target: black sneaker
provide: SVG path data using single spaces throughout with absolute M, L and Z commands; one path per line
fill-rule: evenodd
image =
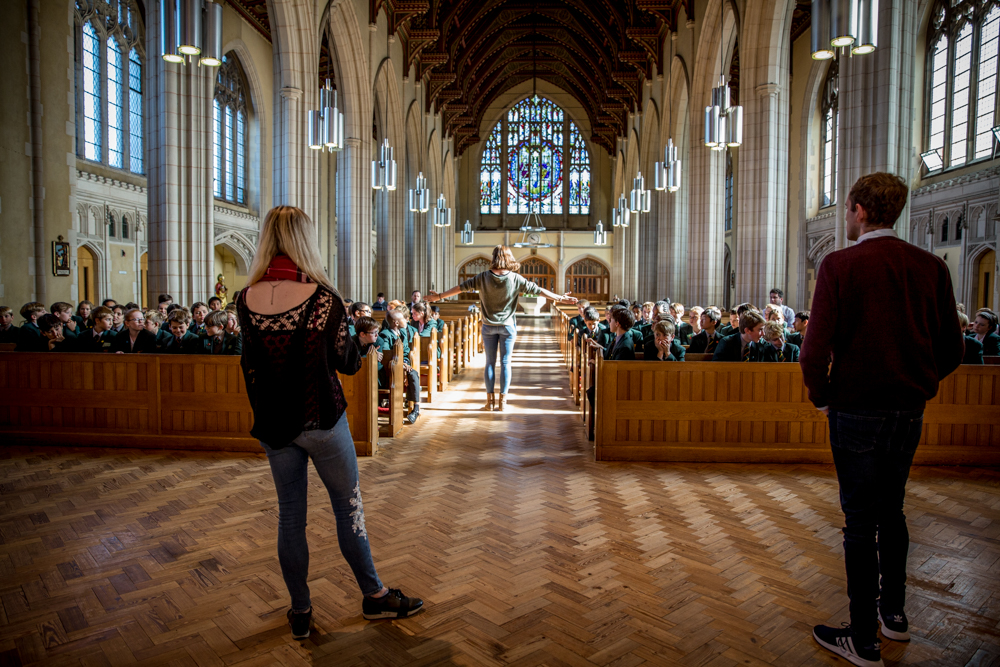
M 309 637 L 312 629 L 312 610 L 311 608 L 306 612 L 300 613 L 294 612 L 290 608 L 287 613 L 287 616 L 292 633 L 293 639 L 305 639 Z
M 864 646 L 856 644 L 850 625 L 845 624 L 841 629 L 823 625 L 814 626 L 813 634 L 814 638 L 822 647 L 860 667 L 885 667 L 880 655 L 880 645 L 877 639 L 872 640 L 872 645 Z
M 415 409 L 415 410 L 408 414 L 404 419 L 404 423 L 409 425 L 414 424 L 417 420 L 419 416 L 419 410 Z
M 400 589 L 389 589 L 385 596 L 374 598 L 366 596 L 363 601 L 363 615 L 365 619 L 370 620 L 397 618 L 405 618 L 419 612 L 423 606 L 423 601 L 416 598 L 409 598 L 403 595 Z
M 902 642 L 906 642 L 910 640 L 910 634 L 908 631 L 908 621 L 903 611 L 889 613 L 884 611 L 879 607 L 879 619 L 881 626 L 883 635 L 889 639 Z

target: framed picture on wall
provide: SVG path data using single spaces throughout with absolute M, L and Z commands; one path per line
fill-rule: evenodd
M 53 274 L 56 276 L 70 276 L 70 251 L 69 242 L 61 241 L 52 241 L 53 265 Z

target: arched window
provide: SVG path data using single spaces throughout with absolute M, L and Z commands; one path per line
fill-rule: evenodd
M 468 261 L 460 267 L 458 279 L 459 284 L 491 268 L 491 262 L 488 258 L 478 257 Z M 478 300 L 479 296 L 475 293 L 464 292 L 459 295 L 459 300 L 467 301 Z
M 82 158 L 140 174 L 144 172 L 142 77 L 144 40 L 140 13 L 134 0 L 117 0 L 113 2 L 97 2 L 77 0 L 75 4 L 76 44 L 77 153 Z
M 990 158 L 994 149 L 991 128 L 996 125 L 998 62 L 998 47 L 1000 43 L 1000 5 L 993 0 L 938 0 L 933 12 L 928 37 L 927 66 L 930 104 L 927 112 L 928 126 L 926 137 L 926 150 L 938 150 L 945 168 L 958 167 L 973 161 Z
M 116 229 L 116 223 L 115 218 L 113 213 L 109 212 L 108 215 L 108 235 L 113 238 L 117 236 Z
M 941 229 L 941 242 L 944 243 L 949 241 L 949 218 L 945 217 L 942 224 Z
M 243 72 L 235 55 L 231 53 L 225 55 L 217 76 L 213 106 L 214 152 L 214 197 L 234 203 L 246 205 L 247 104 Z
M 517 103 L 494 127 L 485 144 L 481 164 L 481 214 L 498 214 L 502 212 L 504 190 L 506 190 L 506 210 L 508 214 L 562 214 L 568 201 L 567 213 L 574 215 L 588 215 L 590 205 L 590 161 L 588 148 L 577 124 L 566 118 L 562 109 L 552 102 L 537 95 Z M 506 165 L 506 185 L 502 181 Z
M 602 303 L 608 301 L 610 292 L 610 272 L 599 262 L 590 258 L 577 261 L 567 269 L 565 277 L 565 289 L 578 298 L 588 300 L 594 303 Z
M 123 216 L 121 222 L 121 239 L 125 240 L 129 239 L 129 221 L 127 216 Z
M 519 273 L 528 280 L 534 282 L 539 286 L 550 291 L 555 291 L 556 287 L 555 282 L 556 276 L 553 267 L 544 260 L 537 257 L 529 257 L 522 262 Z
M 838 98 L 838 86 L 839 74 L 837 61 L 833 60 L 830 65 L 824 87 L 822 109 L 821 142 L 821 207 L 835 206 L 837 197 L 837 137 L 839 125 Z

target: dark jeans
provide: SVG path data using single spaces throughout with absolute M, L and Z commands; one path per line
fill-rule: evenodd
M 282 574 L 290 594 L 293 611 L 307 611 L 311 605 L 308 583 L 309 555 L 306 535 L 308 483 L 308 463 L 311 459 L 329 495 L 336 520 L 337 536 L 341 552 L 354 574 L 362 593 L 369 596 L 383 589 L 373 563 L 366 531 L 355 448 L 345 414 L 330 431 L 316 430 L 303 431 L 291 444 L 279 449 L 273 449 L 261 442 L 269 461 L 279 502 L 278 557 Z
M 411 368 L 408 372 L 404 371 L 404 376 L 406 379 L 405 391 L 404 392 L 406 400 L 414 402 L 416 404 L 420 404 L 420 381 L 418 369 Z
M 906 564 L 909 540 L 903 508 L 906 481 L 922 431 L 922 411 L 898 411 L 864 410 L 838 411 L 830 409 L 829 416 L 831 446 L 839 482 L 841 506 L 845 515 L 844 548 L 852 630 L 860 641 L 874 640 L 877 632 L 877 603 L 889 613 L 902 612 L 905 599 Z

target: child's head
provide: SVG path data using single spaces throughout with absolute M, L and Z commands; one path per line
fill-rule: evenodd
M 655 343 L 657 346 L 664 345 L 669 347 L 674 338 L 676 328 L 674 324 L 667 320 L 662 320 L 653 325 L 653 331 Z
M 759 340 L 764 326 L 764 319 L 762 315 L 755 310 L 748 310 L 739 317 L 740 332 L 748 342 L 754 342 Z
M 5 328 L 9 326 L 12 322 L 13 318 L 13 313 L 11 308 L 7 306 L 0 306 L 0 326 Z
M 128 330 L 137 334 L 140 331 L 145 328 L 145 316 L 142 310 L 137 308 L 130 308 L 125 311 L 123 319 L 125 326 Z
M 394 330 L 404 329 L 406 326 L 406 321 L 401 311 L 392 309 L 387 312 L 387 319 L 389 327 Z
M 424 302 L 418 302 L 410 309 L 410 313 L 413 320 L 419 322 L 427 322 L 427 308 Z
M 990 309 L 985 308 L 977 311 L 974 321 L 976 333 L 986 335 L 996 332 L 998 328 L 998 316 Z
M 357 301 L 352 303 L 349 308 L 349 314 L 351 318 L 356 320 L 362 317 L 371 317 L 372 313 L 372 309 L 370 305 L 364 302 Z
M 117 302 L 114 299 L 108 298 L 102 302 L 102 306 L 106 307 L 110 309 L 113 309 Z
M 379 324 L 372 318 L 368 316 L 360 316 L 355 323 L 355 327 L 359 341 L 363 345 L 371 345 L 375 343 L 379 333 Z
M 228 307 L 223 311 L 227 316 L 226 332 L 227 331 L 234 334 L 239 332 L 239 327 L 238 316 L 235 310 L 235 308 L 231 309 Z
M 37 302 L 28 302 L 21 308 L 20 313 L 21 317 L 27 322 L 35 322 L 47 311 L 43 303 Z
M 160 294 L 158 298 L 158 304 L 157 309 L 165 318 L 168 312 L 169 307 L 173 304 L 173 300 L 171 295 L 167 294 Z
M 123 323 L 125 310 L 124 306 L 120 304 L 116 304 L 112 307 L 113 323 L 116 326 Z
M 78 303 L 76 314 L 81 318 L 85 320 L 89 318 L 93 309 L 93 305 L 89 300 L 84 300 Z
M 202 302 L 196 302 L 191 306 L 192 319 L 196 324 L 200 325 L 206 322 L 206 317 L 209 312 L 208 306 Z
M 190 315 L 186 309 L 182 308 L 176 308 L 169 313 L 168 320 L 168 325 L 172 334 L 179 337 L 185 335 L 191 320 Z
M 158 332 L 160 326 L 164 320 L 163 316 L 156 310 L 148 310 L 144 313 L 145 321 L 145 326 L 146 330 L 154 334 Z
M 583 310 L 582 315 L 586 324 L 592 329 L 599 323 L 600 316 L 595 308 L 589 306 Z
M 613 306 L 609 314 L 609 322 L 613 322 L 617 327 L 617 332 L 623 333 L 629 331 L 635 323 L 635 319 L 629 308 L 621 306 Z
M 713 308 L 707 308 L 701 315 L 699 319 L 702 328 L 713 332 L 718 325 L 721 319 L 721 312 Z
M 784 335 L 785 331 L 783 323 L 772 320 L 765 323 L 763 329 L 763 339 L 779 350 L 784 344 Z
M 962 311 L 958 311 L 958 318 L 960 325 L 960 327 L 963 333 L 968 329 L 970 321 L 966 313 Z
M 94 329 L 99 332 L 103 332 L 109 330 L 113 325 L 113 314 L 111 309 L 104 306 L 95 308 L 92 314 L 92 318 L 94 323 Z
M 52 314 L 56 316 L 64 324 L 72 318 L 73 312 L 73 308 L 71 304 L 66 302 L 55 302 L 50 309 Z
M 436 305 L 432 305 L 430 308 L 430 314 L 432 318 L 436 320 L 440 318 L 440 308 Z
M 63 323 L 58 316 L 51 314 L 44 314 L 39 317 L 37 324 L 39 329 L 44 336 L 51 340 L 59 340 L 62 336 L 62 331 Z
M 409 308 L 404 304 L 399 305 L 394 307 L 393 311 L 401 314 L 406 322 L 409 322 L 411 318 L 411 312 Z
M 219 297 L 213 296 L 208 299 L 208 309 L 211 311 L 217 311 L 222 309 L 222 301 Z
M 801 333 L 807 329 L 810 314 L 809 310 L 796 312 L 793 322 L 793 327 L 795 331 Z
M 229 320 L 229 314 L 224 311 L 211 311 L 205 316 L 204 321 L 206 334 L 209 336 L 217 336 L 224 332 Z M 207 306 L 204 308 L 207 310 Z
M 586 309 L 590 307 L 590 302 L 586 299 L 581 299 L 577 302 L 578 308 L 579 316 L 583 317 Z

